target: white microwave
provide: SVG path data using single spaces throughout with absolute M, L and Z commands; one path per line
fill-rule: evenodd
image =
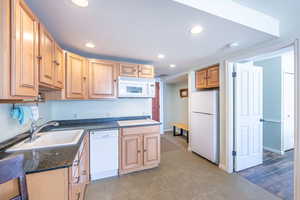
M 118 82 L 118 97 L 129 98 L 154 98 L 155 96 L 155 81 L 154 79 L 136 78 L 123 77 L 119 77 Z

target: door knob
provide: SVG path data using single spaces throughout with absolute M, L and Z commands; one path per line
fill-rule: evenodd
M 264 122 L 264 119 L 261 118 L 259 121 L 262 122 Z

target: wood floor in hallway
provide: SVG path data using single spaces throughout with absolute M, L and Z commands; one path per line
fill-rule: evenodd
M 264 160 L 263 164 L 249 169 L 244 170 L 238 173 L 239 174 L 251 182 L 259 186 L 276 195 L 284 200 L 293 200 L 293 192 L 294 184 L 293 180 L 294 172 L 293 168 L 294 152 L 293 150 L 287 152 L 283 155 L 281 155 L 267 151 L 264 151 Z
M 237 174 L 228 174 L 221 170 L 213 164 L 193 153 L 186 151 L 186 148 L 180 144 L 179 138 L 172 138 L 169 134 L 162 137 L 162 150 L 161 165 L 157 168 L 122 176 L 92 182 L 87 188 L 85 199 L 88 200 L 279 200 L 279 198 L 259 187 L 251 183 Z

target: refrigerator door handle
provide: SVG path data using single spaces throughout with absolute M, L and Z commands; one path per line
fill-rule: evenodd
M 197 112 L 193 111 L 193 113 L 203 114 L 208 115 L 213 115 L 215 114 L 203 112 Z

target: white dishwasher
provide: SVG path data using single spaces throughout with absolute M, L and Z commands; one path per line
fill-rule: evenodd
M 90 162 L 91 180 L 95 180 L 118 175 L 118 138 L 118 132 L 117 128 L 112 130 L 92 131 L 90 135 Z

